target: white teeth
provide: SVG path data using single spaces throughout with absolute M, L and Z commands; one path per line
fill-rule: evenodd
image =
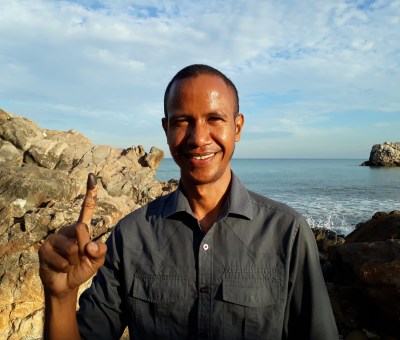
M 215 155 L 213 154 L 215 153 L 201 156 L 193 156 L 194 159 L 199 160 L 203 160 L 211 157 Z

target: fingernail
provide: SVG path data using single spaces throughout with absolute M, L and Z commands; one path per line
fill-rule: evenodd
M 91 173 L 89 173 L 88 177 L 87 188 L 91 190 L 94 189 L 97 183 L 97 178 L 95 174 Z

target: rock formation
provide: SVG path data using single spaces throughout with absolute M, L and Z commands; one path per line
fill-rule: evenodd
M 339 329 L 344 329 L 356 332 L 367 329 L 380 336 L 384 339 L 400 339 L 400 211 L 394 211 L 389 214 L 381 212 L 376 213 L 371 220 L 359 224 L 356 229 L 345 238 L 344 244 L 328 247 L 328 259 L 329 267 L 325 262 L 323 266 L 325 278 L 327 282 L 332 304 Z
M 0 110 L 0 303 L 0 339 L 42 339 L 43 291 L 38 274 L 38 261 L 37 250 L 45 238 L 62 226 L 74 223 L 77 219 L 85 190 L 87 174 L 92 171 L 99 177 L 98 186 L 98 202 L 92 222 L 95 237 L 105 240 L 117 221 L 126 214 L 157 197 L 173 190 L 176 186 L 176 181 L 160 182 L 154 178 L 156 170 L 163 157 L 163 152 L 153 146 L 148 154 L 142 146 L 120 149 L 94 144 L 76 130 L 58 131 L 42 129 L 35 123 L 24 118 Z
M 377 144 L 372 147 L 370 154 L 369 160 L 362 163 L 361 165 L 366 166 L 400 166 L 400 142 L 386 142 L 382 144 Z

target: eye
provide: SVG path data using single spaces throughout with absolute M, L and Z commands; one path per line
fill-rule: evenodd
M 223 121 L 223 118 L 220 116 L 210 116 L 208 119 L 209 122 L 216 122 Z
M 179 117 L 181 118 L 177 118 L 172 121 L 172 125 L 175 126 L 183 126 L 188 124 L 188 119 L 185 117 Z

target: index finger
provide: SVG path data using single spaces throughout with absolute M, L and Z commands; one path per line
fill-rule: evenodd
M 96 204 L 97 194 L 97 178 L 95 174 L 89 173 L 87 181 L 87 189 L 78 220 L 78 223 L 83 223 L 90 227 Z

